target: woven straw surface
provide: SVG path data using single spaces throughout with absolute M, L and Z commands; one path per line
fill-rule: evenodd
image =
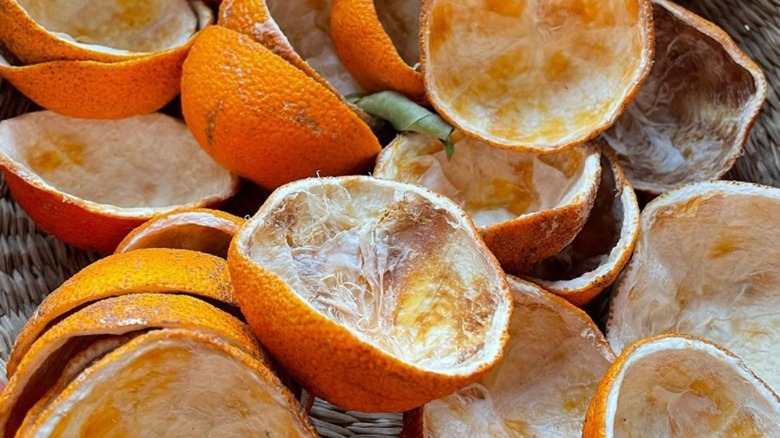
M 96 255 L 74 249 L 41 231 L 12 200 L 5 184 L 0 177 L 0 381 L 5 379 L 5 361 L 16 336 L 25 322 L 43 298 L 67 278 L 96 259 Z M 780 0 L 687 0 L 679 3 L 723 27 L 763 68 L 769 83 L 767 102 L 747 144 L 744 156 L 739 160 L 730 174 L 731 178 L 761 183 L 780 187 L 780 62 L 780 23 L 776 18 L 780 13 Z M 336 438 L 356 436 L 367 437 L 399 436 L 402 417 L 398 414 L 368 414 L 353 412 L 343 412 L 318 399 L 311 412 L 312 420 L 322 436 Z M 16 116 L 32 109 L 32 105 L 21 95 L 6 83 L 0 83 L 0 120 Z

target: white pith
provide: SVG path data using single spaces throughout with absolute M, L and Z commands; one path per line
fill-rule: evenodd
M 744 183 L 710 182 L 689 185 L 668 193 L 647 206 L 641 216 L 640 235 L 634 255 L 617 289 L 611 306 L 606 335 L 616 352 L 641 338 L 664 333 L 685 333 L 709 339 L 740 356 L 757 375 L 775 389 L 780 388 L 780 370 L 775 359 L 780 338 L 780 289 L 777 267 L 780 262 L 780 234 L 774 225 L 774 220 L 780 212 L 780 190 Z
M 161 437 L 191 437 L 194 431 L 205 436 L 256 436 L 295 437 L 312 436 L 301 427 L 301 421 L 287 399 L 281 393 L 279 380 L 257 371 L 262 365 L 244 353 L 217 340 L 185 331 L 164 330 L 143 335 L 114 351 L 86 370 L 49 406 L 34 429 L 26 436 L 90 436 L 90 432 L 112 436 L 131 435 L 140 430 Z
M 466 373 L 495 359 L 502 342 L 500 334 L 508 321 L 508 291 L 493 257 L 479 242 L 477 232 L 463 213 L 450 201 L 419 187 L 367 177 L 313 178 L 292 183 L 277 190 L 237 237 L 236 244 L 247 257 L 282 278 L 299 297 L 316 311 L 346 328 L 361 341 L 414 366 L 444 374 Z
M 652 48 L 647 3 L 643 1 L 603 0 L 506 1 L 500 0 L 431 0 L 424 18 L 421 46 L 424 71 L 429 99 L 442 115 L 465 131 L 500 145 L 545 150 L 557 149 L 583 141 L 612 124 L 645 76 L 652 61 Z
M 619 155 L 629 179 L 637 189 L 660 193 L 682 183 L 716 179 L 728 170 L 746 140 L 752 120 L 760 109 L 766 94 L 766 83 L 760 70 L 738 49 L 724 32 L 702 19 L 669 2 L 654 0 L 654 15 L 656 51 L 655 63 L 647 80 L 632 103 L 604 137 Z
M 555 299 L 538 287 L 510 278 L 510 283 L 515 299 L 514 313 L 510 326 L 510 339 L 501 362 L 477 382 L 450 396 L 428 403 L 424 408 L 424 422 L 428 438 L 514 437 L 540 436 L 580 437 L 586 410 L 600 380 L 615 357 L 597 328 L 577 309 L 567 303 Z
M 99 121 L 69 118 L 45 110 L 27 114 L 0 122 L 0 163 L 28 182 L 49 191 L 61 193 L 72 202 L 88 206 L 92 209 L 121 216 L 148 216 L 178 207 L 202 205 L 229 197 L 236 189 L 236 179 L 203 151 L 185 125 L 173 118 L 160 114 L 152 114 L 111 121 Z
M 212 14 L 209 8 L 200 1 L 174 0 L 147 0 L 130 2 L 122 0 L 102 1 L 78 0 L 17 0 L 17 2 L 36 23 L 62 40 L 90 50 L 120 55 L 159 52 L 183 45 L 201 28 L 211 20 Z
M 402 133 L 381 152 L 373 176 L 422 186 L 444 195 L 453 200 L 466 210 L 477 226 L 485 227 L 544 211 L 585 202 L 598 183 L 596 176 L 601 169 L 598 149 L 592 146 L 579 146 L 561 153 L 545 155 L 494 148 L 481 141 L 465 137 L 455 143 L 455 152 L 451 159 L 447 159 L 442 142 L 426 134 Z
M 624 362 L 609 389 L 606 402 L 606 437 L 653 436 L 757 436 L 777 436 L 780 432 L 780 402 L 772 392 L 746 368 L 741 361 L 708 343 L 685 338 L 672 337 L 651 341 L 636 348 Z

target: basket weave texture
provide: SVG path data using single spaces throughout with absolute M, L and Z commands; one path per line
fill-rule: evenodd
M 40 231 L 12 199 L 4 182 L 0 176 L 0 381 L 5 381 L 5 362 L 15 339 L 25 322 L 47 294 L 80 269 L 97 259 L 97 255 L 75 249 Z M 743 157 L 739 159 L 727 177 L 780 187 L 780 67 L 780 0 L 687 0 L 679 3 L 719 25 L 763 68 L 769 84 L 767 101 L 747 143 Z M 322 437 L 397 437 L 401 428 L 401 416 L 397 414 L 370 414 L 340 411 L 322 400 L 317 400 L 311 412 L 312 421 Z M 0 83 L 0 121 L 34 109 L 33 105 L 7 83 Z

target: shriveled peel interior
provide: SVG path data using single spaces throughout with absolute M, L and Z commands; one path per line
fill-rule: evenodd
M 103 358 L 73 382 L 43 414 L 37 428 L 29 432 L 46 436 L 130 436 L 142 431 L 153 434 L 173 433 L 177 436 L 189 436 L 195 431 L 202 436 L 257 436 L 290 437 L 311 436 L 302 426 L 289 401 L 281 394 L 281 383 L 257 372 L 262 365 L 239 351 L 214 344 L 195 337 L 165 337 L 162 331 L 142 336 Z
M 301 1 L 279 0 L 265 0 L 271 15 L 294 49 L 298 54 L 343 95 L 347 95 L 362 92 L 362 90 L 345 68 L 338 57 L 332 45 L 330 34 L 330 20 L 331 0 Z
M 475 230 L 451 202 L 416 187 L 365 177 L 338 179 L 312 179 L 291 185 L 273 195 L 249 226 L 252 231 L 238 243 L 257 264 L 279 275 L 298 295 L 320 313 L 343 326 L 360 339 L 408 363 L 442 373 L 457 373 L 494 359 L 502 342 L 501 332 L 508 318 L 507 290 L 497 265 L 479 241 Z
M 35 404 L 27 413 L 20 429 L 23 430 L 35 423 L 39 417 L 40 413 L 83 371 L 90 366 L 97 360 L 136 337 L 140 332 L 125 335 L 115 336 L 96 336 L 93 342 L 91 339 L 80 351 L 74 352 L 71 357 L 64 356 L 60 359 L 67 362 L 57 380 Z
M 16 0 L 34 21 L 49 31 L 56 33 L 58 37 L 69 41 L 91 45 L 93 49 L 108 52 L 156 52 L 182 45 L 195 33 L 199 25 L 197 14 L 188 0 L 145 0 L 141 1 L 107 0 L 94 1 L 86 0 Z
M 373 176 L 424 186 L 452 199 L 467 211 L 477 226 L 488 226 L 514 219 L 520 216 L 551 209 L 575 202 L 584 202 L 583 194 L 596 184 L 596 175 L 599 170 L 599 154 L 593 147 L 576 147 L 560 153 L 543 155 L 494 148 L 481 141 L 465 137 L 455 144 L 455 152 L 450 161 L 446 156 L 442 143 L 434 137 L 421 134 L 401 134 L 381 154 Z
M 422 0 L 385 0 L 374 2 L 378 17 L 385 31 L 393 42 L 399 54 L 404 61 L 411 66 L 417 65 L 420 61 L 419 35 Z
M 232 222 L 219 217 L 197 212 L 189 212 L 173 215 L 157 220 L 142 231 L 126 241 L 121 247 L 121 252 L 144 248 L 179 248 L 200 251 L 219 256 L 226 257 L 228 247 L 238 227 Z
M 510 279 L 515 299 L 515 306 L 510 328 L 510 339 L 505 350 L 503 361 L 477 382 L 450 396 L 428 403 L 424 408 L 427 436 L 433 438 L 510 437 L 540 436 L 571 437 L 580 436 L 586 410 L 602 376 L 615 358 L 599 331 L 582 313 L 552 298 L 545 292 L 530 284 Z
M 686 333 L 710 339 L 741 357 L 755 373 L 776 390 L 780 389 L 780 368 L 776 359 L 780 337 L 780 292 L 780 230 L 774 225 L 780 212 L 780 190 L 725 183 L 708 183 L 689 186 L 649 205 L 643 213 L 639 240 L 634 257 L 612 303 L 611 317 L 607 327 L 608 338 L 616 352 L 642 338 L 658 334 L 674 332 Z
M 638 233 L 639 207 L 633 190 L 622 175 L 618 176 L 606 155 L 602 155 L 601 164 L 602 173 L 600 185 L 589 217 L 585 225 L 573 242 L 557 254 L 536 264 L 529 275 L 534 281 L 555 292 L 572 292 L 592 286 L 592 282 L 610 274 L 616 274 L 628 260 Z
M 701 23 L 674 13 L 681 8 L 658 1 L 654 7 L 656 54 L 655 63 L 647 80 L 632 103 L 604 137 L 619 155 L 629 179 L 637 188 L 659 192 L 685 182 L 715 179 L 727 171 L 738 154 L 747 136 L 749 126 L 761 105 L 766 86 L 756 77 L 761 75 L 760 71 L 751 71 L 743 53 L 736 53 L 736 47 L 726 51 L 724 43 L 707 34 Z M 723 33 L 719 38 L 728 38 Z
M 552 1 L 498 0 L 434 0 L 429 2 L 429 16 L 424 25 L 422 45 L 424 70 L 429 98 L 442 114 L 465 130 L 481 138 L 505 145 L 550 149 L 581 141 L 612 122 L 645 74 L 651 60 L 649 25 L 643 0 L 556 0 Z
M 607 437 L 658 436 L 721 436 L 725 437 L 780 436 L 780 403 L 738 360 L 707 344 L 674 338 L 647 344 L 635 351 L 627 361 L 612 386 L 607 404 Z
M 45 110 L 26 114 L 0 123 L 0 156 L 4 155 L 14 167 L 13 172 L 34 183 L 46 183 L 57 191 L 112 209 L 150 209 L 197 204 L 226 198 L 234 191 L 235 181 L 231 174 L 210 158 L 200 147 L 185 125 L 171 117 L 160 114 L 143 115 L 120 120 L 100 121 L 68 118 Z

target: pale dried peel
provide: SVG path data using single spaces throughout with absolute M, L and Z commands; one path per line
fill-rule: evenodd
M 420 29 L 420 14 L 423 0 L 385 0 L 383 1 L 374 1 L 377 15 L 385 31 L 392 41 L 402 59 L 411 66 L 419 65 L 420 59 L 419 33 Z
M 142 335 L 104 357 L 74 380 L 41 415 L 35 426 L 25 432 L 22 437 L 43 436 L 59 437 L 70 436 L 129 436 L 141 431 L 158 436 L 177 437 L 191 436 L 194 431 L 203 436 L 238 436 L 315 437 L 313 429 L 303 415 L 302 411 L 276 377 L 257 360 L 217 338 L 183 330 L 161 330 Z
M 509 305 L 504 280 L 488 250 L 482 245 L 471 222 L 452 202 L 419 187 L 367 177 L 305 179 L 280 188 L 272 195 L 261 210 L 247 225 L 251 232 L 240 234 L 235 243 L 256 263 L 282 278 L 299 297 L 323 315 L 346 328 L 360 340 L 408 364 L 445 375 L 467 373 L 493 361 L 501 348 Z
M 767 87 L 765 78 L 759 67 L 743 53 L 723 30 L 677 5 L 661 0 L 653 0 L 656 49 L 655 64 L 647 80 L 632 103 L 604 138 L 619 155 L 628 177 L 636 189 L 660 194 L 681 183 L 717 179 L 730 168 L 739 155 L 766 96 Z
M 668 193 L 647 205 L 641 216 L 640 235 L 633 258 L 617 288 L 610 310 L 607 333 L 611 346 L 618 352 L 639 339 L 663 333 L 685 333 L 712 340 L 740 356 L 757 375 L 775 389 L 780 388 L 780 368 L 776 359 L 780 343 L 780 277 L 777 267 L 780 263 L 780 232 L 774 223 L 780 212 L 780 190 L 746 183 L 712 182 L 692 184 Z
M 238 218 L 234 221 L 209 213 L 207 209 L 199 209 L 195 211 L 183 211 L 152 219 L 140 227 L 120 243 L 115 252 L 119 253 L 146 248 L 176 248 L 200 251 L 219 256 L 225 258 L 231 240 L 237 232 L 239 227 Z
M 686 338 L 666 337 L 641 344 L 626 357 L 610 386 L 606 404 L 606 437 L 655 436 L 713 436 L 736 437 L 759 436 L 780 436 L 780 401 L 739 359 L 708 343 Z
M 275 22 L 281 30 L 297 53 L 322 76 L 339 92 L 343 95 L 347 95 L 362 92 L 361 88 L 354 80 L 342 64 L 333 48 L 330 35 L 330 0 L 302 1 L 276 0 L 264 0 Z
M 179 46 L 187 42 L 199 28 L 199 22 L 194 3 L 184 0 L 148 0 L 131 2 L 120 0 L 107 1 L 71 0 L 15 0 L 35 22 L 59 38 L 83 46 L 88 49 L 115 54 L 145 53 L 162 51 Z
M 544 155 L 494 148 L 484 142 L 465 136 L 455 143 L 455 152 L 451 159 L 447 158 L 442 142 L 433 136 L 413 133 L 402 133 L 379 156 L 373 176 L 423 186 L 448 197 L 465 209 L 477 226 L 486 227 L 528 215 L 584 201 L 590 191 L 595 191 L 598 173 L 600 169 L 598 149 L 588 146 L 579 146 L 557 154 Z
M 638 238 L 640 210 L 635 193 L 625 177 L 616 158 L 609 154 L 603 153 L 601 160 L 601 181 L 595 201 L 587 222 L 572 243 L 555 256 L 538 262 L 529 274 L 529 280 L 558 295 L 563 297 L 580 306 L 586 304 L 602 291 L 612 284 L 629 259 Z
M 76 119 L 41 110 L 0 122 L 0 163 L 30 183 L 50 191 L 61 193 L 71 202 L 88 205 L 94 209 L 123 216 L 151 215 L 182 206 L 197 206 L 228 198 L 236 189 L 237 179 L 209 157 L 200 147 L 184 124 L 173 118 L 162 114 L 143 115 L 119 120 L 103 121 Z
M 447 120 L 474 136 L 504 147 L 519 147 L 540 150 L 556 150 L 591 138 L 612 124 L 646 76 L 652 62 L 652 28 L 650 6 L 646 0 L 559 0 L 542 2 L 519 0 L 430 0 L 424 4 L 421 37 L 422 66 L 429 100 Z
M 83 371 L 90 366 L 96 361 L 112 351 L 120 347 L 137 336 L 140 332 L 124 335 L 99 337 L 93 342 L 76 353 L 71 357 L 63 357 L 67 362 L 56 382 L 49 389 L 27 413 L 19 430 L 24 430 L 36 422 L 40 415 L 54 399 Z
M 534 285 L 509 277 L 514 297 L 514 312 L 510 326 L 510 337 L 503 360 L 479 381 L 450 396 L 425 404 L 423 416 L 426 438 L 516 437 L 536 436 L 579 437 L 588 404 L 601 378 L 615 358 L 606 341 L 587 315 L 559 298 L 553 296 Z

